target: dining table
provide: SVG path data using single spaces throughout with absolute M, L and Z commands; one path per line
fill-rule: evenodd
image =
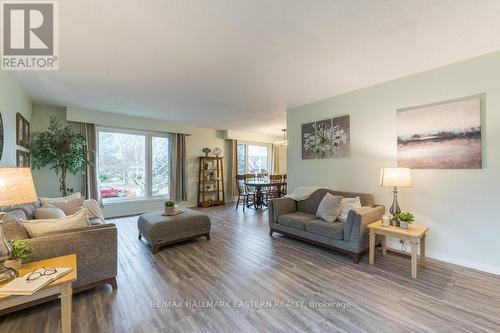
M 282 186 L 286 185 L 286 182 L 280 182 L 272 181 L 269 179 L 256 179 L 252 180 L 245 181 L 245 186 L 255 189 L 255 199 L 253 205 L 255 209 L 263 209 L 263 207 L 267 207 L 268 205 L 264 199 L 265 191 L 271 188 L 271 186 L 275 186 L 280 192 L 282 187 Z M 282 196 L 279 193 L 278 196 Z M 250 207 L 251 205 L 247 206 Z

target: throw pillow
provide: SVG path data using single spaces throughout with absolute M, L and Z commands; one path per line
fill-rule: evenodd
M 42 205 L 49 204 L 52 202 L 67 202 L 81 197 L 81 193 L 79 192 L 77 192 L 68 196 L 62 197 L 48 198 L 50 197 L 40 197 L 39 200 L 40 200 Z
M 77 198 L 70 201 L 64 202 L 59 202 L 57 201 L 48 203 L 42 207 L 50 207 L 50 206 L 59 208 L 60 209 L 67 215 L 71 215 L 77 212 L 83 208 L 83 205 L 85 198 L 81 197 L 82 198 Z
M 56 219 L 32 220 L 21 220 L 24 227 L 28 233 L 30 237 L 38 237 L 56 231 L 67 230 L 86 227 L 90 225 L 86 209 L 83 209 L 70 216 L 66 216 L 61 218 Z
M 35 215 L 35 219 L 55 219 L 60 218 L 66 216 L 65 212 L 59 208 L 55 207 L 51 207 L 47 206 L 48 207 L 43 207 L 36 209 L 34 215 Z
M 342 208 L 341 203 L 343 198 L 340 196 L 335 196 L 328 192 L 324 196 L 319 205 L 316 214 L 316 216 L 322 219 L 327 222 L 334 222 L 337 218 L 340 213 Z
M 361 207 L 360 197 L 356 197 L 354 198 L 343 198 L 341 204 L 342 208 L 340 213 L 338 217 L 338 220 L 345 223 L 347 221 L 347 217 L 350 210 Z

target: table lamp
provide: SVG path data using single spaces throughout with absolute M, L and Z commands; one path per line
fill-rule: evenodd
M 0 168 L 0 207 L 4 207 L 35 202 L 37 197 L 30 168 Z M 2 219 L 5 213 L 0 211 L 0 284 L 15 277 L 15 272 L 6 268 L 3 264 L 6 260 L 10 259 L 12 255 L 12 248 L 4 236 Z
M 401 210 L 398 204 L 397 197 L 398 188 L 405 187 L 411 187 L 411 180 L 410 169 L 406 168 L 382 168 L 380 176 L 380 186 L 385 187 L 393 187 L 393 202 L 391 207 L 389 211 L 394 220 L 394 215 L 400 213 Z

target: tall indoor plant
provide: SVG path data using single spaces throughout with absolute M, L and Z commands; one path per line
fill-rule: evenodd
M 82 172 L 84 166 L 88 163 L 87 156 L 87 143 L 85 139 L 71 127 L 63 124 L 55 119 L 55 117 L 51 117 L 49 126 L 47 131 L 34 133 L 30 146 L 32 158 L 32 167 L 38 169 L 47 167 L 53 170 L 59 175 L 60 191 L 64 197 L 72 190 L 67 188 L 66 181 L 67 173 L 76 174 Z

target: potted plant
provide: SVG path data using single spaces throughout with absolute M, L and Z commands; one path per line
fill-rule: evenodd
M 175 201 L 171 200 L 167 200 L 165 203 L 165 215 L 173 215 L 175 211 Z
M 415 220 L 415 218 L 413 214 L 409 212 L 403 212 L 396 214 L 394 217 L 399 221 L 400 227 L 404 229 L 408 229 L 410 224 L 412 224 Z
M 12 255 L 11 259 L 4 262 L 4 266 L 12 269 L 17 270 L 21 267 L 23 260 L 26 260 L 30 258 L 32 250 L 28 245 L 27 240 L 10 240 L 8 241 L 12 248 Z
M 59 177 L 61 196 L 66 196 L 68 192 L 71 193 L 72 189 L 67 189 L 66 178 L 68 172 L 75 175 L 82 172 L 82 168 L 89 164 L 87 157 L 88 153 L 87 142 L 74 128 L 57 121 L 55 117 L 51 117 L 49 126 L 47 131 L 34 133 L 30 145 L 32 160 L 32 165 L 34 169 L 38 169 L 47 167 L 54 171 Z

